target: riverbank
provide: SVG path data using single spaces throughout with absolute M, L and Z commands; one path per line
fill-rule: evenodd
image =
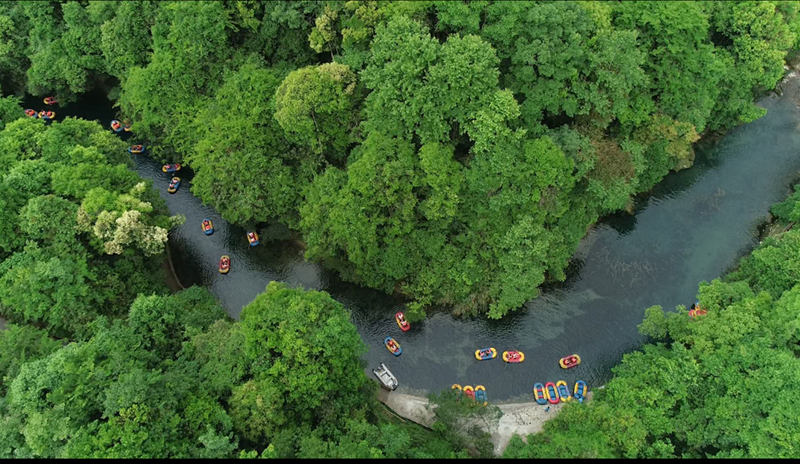
M 500 456 L 514 435 L 518 435 L 525 441 L 528 435 L 537 433 L 543 430 L 544 423 L 555 417 L 564 406 L 564 403 L 546 406 L 533 402 L 507 403 L 495 404 L 503 414 L 498 422 L 490 424 L 478 424 L 491 435 L 495 456 Z M 434 415 L 430 404 L 426 398 L 395 392 L 391 392 L 381 389 L 377 399 L 398 416 L 430 429 L 434 422 Z M 590 402 L 594 392 L 589 391 L 585 400 Z
M 182 285 L 175 271 L 174 265 L 172 261 L 172 257 L 170 252 L 169 243 L 165 244 L 165 258 L 162 266 L 164 269 L 166 277 L 165 282 L 172 292 L 174 293 L 185 289 L 186 287 Z

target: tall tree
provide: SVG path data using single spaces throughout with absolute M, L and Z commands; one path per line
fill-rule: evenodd
M 211 100 L 196 116 L 197 143 L 186 159 L 196 173 L 193 179 L 193 192 L 205 202 L 216 208 L 227 220 L 242 223 L 278 220 L 291 225 L 295 223 L 302 190 L 308 183 L 321 162 L 321 156 L 290 144 L 283 136 L 283 131 L 273 116 L 275 109 L 275 92 L 281 82 L 282 72 L 264 67 L 257 59 L 252 59 L 230 74 Z
M 289 73 L 277 89 L 275 95 L 275 118 L 286 133 L 287 138 L 305 147 L 318 154 L 326 153 L 331 160 L 340 162 L 344 159 L 347 147 L 353 139 L 351 132 L 358 121 L 356 107 L 357 103 L 356 76 L 346 65 L 335 63 L 326 63 L 315 67 L 306 67 Z

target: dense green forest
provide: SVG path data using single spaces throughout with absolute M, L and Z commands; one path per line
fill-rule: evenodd
M 130 303 L 141 293 L 166 293 L 163 253 L 168 229 L 183 218 L 166 216 L 166 207 L 156 191 L 129 168 L 130 160 L 122 141 L 95 122 L 71 119 L 48 126 L 38 119 L 21 118 L 20 107 L 13 103 L 13 97 L 5 97 L 1 106 L 14 109 L 2 115 L 7 122 L 0 133 L 0 261 L 0 306 L 3 316 L 15 322 L 29 324 L 45 329 L 51 336 L 71 338 L 84 336 L 93 320 L 101 316 L 124 316 Z
M 163 207 L 149 188 L 136 195 L 92 186 L 108 175 L 135 185 L 140 184 L 122 161 L 100 177 L 82 163 L 108 164 L 122 158 L 120 142 L 96 124 L 72 119 L 46 126 L 41 120 L 16 119 L 0 131 L 0 146 L 5 154 L 4 201 L 24 203 L 16 217 L 6 208 L 4 214 L 20 243 L 6 243 L 0 288 L 0 306 L 12 322 L 0 335 L 0 457 L 462 457 L 491 455 L 492 445 L 474 429 L 469 438 L 455 432 L 457 422 L 483 411 L 441 395 L 433 431 L 406 424 L 386 414 L 375 400 L 376 385 L 366 379 L 360 357 L 365 348 L 342 305 L 323 292 L 305 291 L 274 283 L 243 310 L 240 321 L 232 322 L 207 290 L 195 287 L 168 296 L 158 272 L 149 280 L 131 266 L 160 266 L 158 246 L 134 247 L 116 232 L 113 239 L 125 245 L 119 252 L 102 233 L 108 226 L 79 226 L 79 218 L 105 212 L 121 219 L 129 210 L 149 214 L 133 230 L 153 230 L 174 220 L 154 213 Z M 526 444 L 516 437 L 506 450 L 505 457 L 792 457 L 798 455 L 798 415 L 792 399 L 800 366 L 800 232 L 792 227 L 800 218 L 800 185 L 797 192 L 771 209 L 776 219 L 771 234 L 724 279 L 700 284 L 698 298 L 709 314 L 691 320 L 682 306 L 667 315 L 658 307 L 648 308 L 640 330 L 654 341 L 624 358 L 613 379 L 588 404 L 570 404 Z M 116 293 L 104 292 L 98 281 L 112 286 Z M 50 158 L 56 153 L 70 153 L 66 160 Z M 56 166 L 41 170 L 44 161 Z
M 265 292 L 243 310 L 241 321 L 231 322 L 207 290 L 193 287 L 170 296 L 142 294 L 132 302 L 126 319 L 99 317 L 90 324 L 86 339 L 64 344 L 49 337 L 44 329 L 13 324 L 0 333 L 0 457 L 120 458 L 141 457 L 189 458 L 268 457 L 416 458 L 490 456 L 493 450 L 485 437 L 474 442 L 451 432 L 453 420 L 478 412 L 466 410 L 468 404 L 445 406 L 431 432 L 395 419 L 378 406 L 374 393 L 377 385 L 366 378 L 359 355 L 366 349 L 349 319 L 349 313 L 326 293 L 287 289 L 283 284 L 271 283 Z
M 527 438 L 527 445 L 516 436 L 505 451 L 505 457 L 522 458 L 540 457 L 711 458 L 796 458 L 800 453 L 800 407 L 794 398 L 800 378 L 800 231 L 795 226 L 800 219 L 800 187 L 798 183 L 795 194 L 771 208 L 776 220 L 769 236 L 727 276 L 699 284 L 698 301 L 708 314 L 691 319 L 682 305 L 667 314 L 658 306 L 648 308 L 639 330 L 653 341 L 640 350 L 625 356 L 621 364 L 613 369 L 614 377 L 588 404 L 568 404 L 555 419 L 545 424 L 544 432 Z
M 196 286 L 170 295 L 165 283 L 164 250 L 168 230 L 183 219 L 169 216 L 157 192 L 130 169 L 131 161 L 123 142 L 98 123 L 71 118 L 51 123 L 25 117 L 14 96 L 0 99 L 0 167 L 0 315 L 10 322 L 0 333 L 0 457 L 72 457 L 459 457 L 492 455 L 492 448 L 486 437 L 474 442 L 452 432 L 450 424 L 458 418 L 481 413 L 465 404 L 445 405 L 432 432 L 388 415 L 375 400 L 376 383 L 368 381 L 361 358 L 366 349 L 343 306 L 324 293 L 290 289 L 276 282 L 242 311 L 241 320 L 233 323 L 209 292 Z
M 760 117 L 765 111 L 752 103 L 783 77 L 785 60 L 800 46 L 800 4 L 793 2 L 644 2 L 324 1 L 266 2 L 229 0 L 218 2 L 96 1 L 0 2 L 0 242 L 0 314 L 9 324 L 0 333 L 0 457 L 347 457 L 380 458 L 489 457 L 493 447 L 484 433 L 458 434 L 455 422 L 493 411 L 435 394 L 436 421 L 430 430 L 400 420 L 382 409 L 361 360 L 365 348 L 344 307 L 324 292 L 304 291 L 273 282 L 232 321 L 207 289 L 193 287 L 172 294 L 165 284 L 164 252 L 169 229 L 184 219 L 170 214 L 157 192 L 134 172 L 123 142 L 97 123 L 71 118 L 53 123 L 23 117 L 21 95 L 55 95 L 65 104 L 92 90 L 103 90 L 157 158 L 189 164 L 194 173 L 192 192 L 235 224 L 282 222 L 304 241 L 306 256 L 338 271 L 347 280 L 410 298 L 410 319 L 422 318 L 427 307 L 445 305 L 457 313 L 500 318 L 537 295 L 543 283 L 565 279 L 564 270 L 580 239 L 600 216 L 629 207 L 635 194 L 647 192 L 669 172 L 692 166 L 694 141 Z M 693 320 L 682 306 L 675 313 L 649 307 L 640 329 L 652 342 L 623 359 L 612 379 L 588 404 L 570 404 L 537 435 L 511 441 L 506 457 L 794 457 L 800 453 L 800 415 L 791 398 L 800 376 L 800 230 L 800 190 L 771 209 L 779 225 L 730 275 L 699 286 L 699 300 L 709 313 Z
M 281 222 L 298 233 L 306 247 L 306 257 L 336 270 L 347 280 L 410 298 L 411 320 L 422 317 L 427 306 L 444 305 L 456 312 L 499 318 L 537 295 L 543 282 L 565 279 L 564 270 L 580 239 L 599 216 L 630 206 L 632 195 L 647 191 L 670 171 L 693 164 L 692 144 L 701 136 L 756 119 L 763 113 L 752 101 L 781 78 L 786 54 L 797 47 L 800 5 L 794 2 L 642 2 L 339 1 L 231 2 L 20 2 L 0 4 L 0 84 L 4 93 L 53 94 L 65 102 L 95 87 L 105 90 L 137 133 L 150 141 L 158 158 L 185 162 L 195 170 L 192 192 L 235 224 Z

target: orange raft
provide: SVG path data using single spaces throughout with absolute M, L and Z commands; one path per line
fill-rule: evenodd
M 59 102 L 58 101 L 55 97 L 49 96 L 43 99 L 44 104 L 49 105 L 57 104 Z
M 504 362 L 511 363 L 519 363 L 524 361 L 525 357 L 524 353 L 515 350 L 503 351 L 502 358 Z
M 223 274 L 227 274 L 229 272 L 230 268 L 230 257 L 227 255 L 223 255 L 220 259 L 218 269 L 219 267 L 219 272 Z

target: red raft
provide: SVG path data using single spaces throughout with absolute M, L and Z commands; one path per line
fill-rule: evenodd
M 509 350 L 503 352 L 502 357 L 503 360 L 508 363 L 518 363 L 523 362 L 525 358 L 524 353 L 516 350 Z
M 474 401 L 475 399 L 475 392 L 473 387 L 469 385 L 463 387 L 463 393 L 469 398 Z
M 566 356 L 559 360 L 559 365 L 565 369 L 574 367 L 580 364 L 581 360 L 577 353 L 572 355 Z
M 553 382 L 547 382 L 545 385 L 545 390 L 547 397 L 547 401 L 552 404 L 556 404 L 559 403 L 560 399 L 559 395 L 557 391 L 556 386 Z
M 399 311 L 395 314 L 395 318 L 396 322 L 402 331 L 405 332 L 409 330 L 410 329 L 410 325 L 407 321 L 404 316 L 404 312 Z

